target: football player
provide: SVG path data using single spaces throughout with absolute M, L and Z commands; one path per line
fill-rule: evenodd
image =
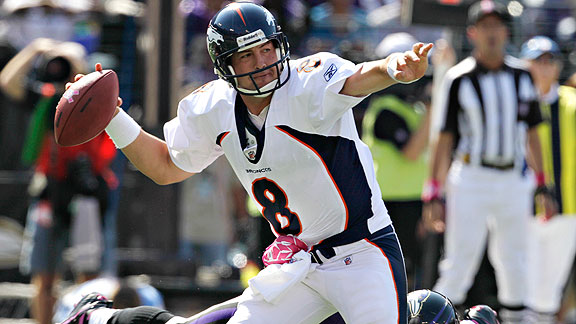
M 493 309 L 486 305 L 478 305 L 465 310 L 464 319 L 460 321 L 456 310 L 453 304 L 448 298 L 437 292 L 426 289 L 414 291 L 408 294 L 409 324 L 466 324 L 499 324 L 496 313 Z
M 329 53 L 321 53 L 289 62 L 289 42 L 272 14 L 262 6 L 249 2 L 234 2 L 223 8 L 212 19 L 207 30 L 207 46 L 219 79 L 201 86 L 180 102 L 177 117 L 164 125 L 164 141 L 147 133 L 120 108 L 106 130 L 115 143 L 139 170 L 159 184 L 169 184 L 181 181 L 203 170 L 221 155 L 225 155 L 245 189 L 258 206 L 278 239 L 266 252 L 263 260 L 268 266 L 252 279 L 240 299 L 230 323 L 319 323 L 338 311 L 347 323 L 406 323 L 406 283 L 404 263 L 400 247 L 375 178 L 371 155 L 366 145 L 360 141 L 351 109 L 368 95 L 397 83 L 411 83 L 422 77 L 428 67 L 427 56 L 433 44 L 415 43 L 410 51 L 395 53 L 381 60 L 356 64 Z M 143 308 L 121 311 L 100 308 L 90 312 L 90 323 L 128 323 L 135 318 L 141 323 L 179 323 L 186 320 L 156 309 Z M 79 311 L 64 323 L 88 323 L 86 313 Z
M 457 313 L 451 301 L 439 293 L 426 289 L 411 292 L 407 295 L 407 299 L 409 312 L 409 324 L 459 324 L 499 324 L 496 312 L 488 306 L 484 305 L 477 305 L 465 311 L 464 320 L 459 321 Z M 237 297 L 213 306 L 193 316 L 186 319 L 181 323 L 192 324 L 212 324 L 227 323 L 236 311 L 238 302 L 241 298 Z M 108 306 L 109 301 L 97 294 L 90 294 L 82 299 L 73 314 L 89 314 L 91 309 L 96 309 L 102 306 Z M 321 322 L 321 324 L 344 324 L 345 322 L 339 314 L 336 314 Z

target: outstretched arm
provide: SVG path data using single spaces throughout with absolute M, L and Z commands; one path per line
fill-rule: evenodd
M 429 44 L 418 43 L 413 45 L 412 51 L 407 51 L 403 53 L 394 53 L 384 59 L 380 60 L 363 63 L 361 68 L 354 74 L 347 79 L 340 93 L 346 95 L 360 97 L 379 91 L 399 82 L 408 83 L 418 80 L 425 74 L 428 66 L 427 54 L 433 46 L 430 42 Z
M 170 156 L 167 144 L 159 138 L 146 132 L 130 117 L 119 107 L 123 104 L 121 98 L 118 98 L 117 108 L 112 120 L 106 128 L 106 131 L 116 145 L 126 156 L 138 170 L 158 184 L 162 185 L 166 185 L 182 181 L 194 174 L 186 172 L 175 165 Z M 102 67 L 100 63 L 96 63 L 96 71 L 102 71 Z M 74 81 L 81 79 L 84 75 L 80 74 L 75 77 Z M 71 82 L 66 85 L 67 90 L 71 86 Z
M 159 138 L 148 133 L 140 129 L 140 133 L 133 142 L 122 149 L 122 151 L 130 161 L 135 166 L 145 175 L 154 181 L 159 184 L 164 185 L 180 182 L 194 174 L 184 171 L 175 165 L 171 159 L 166 143 Z

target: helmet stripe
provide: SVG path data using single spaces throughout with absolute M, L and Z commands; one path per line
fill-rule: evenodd
M 444 304 L 441 310 L 438 312 L 436 316 L 431 323 L 437 323 L 438 319 L 443 315 L 444 311 L 446 308 L 447 304 Z M 446 323 L 451 319 L 451 315 L 447 320 Z
M 245 21 L 242 13 L 240 9 L 241 8 L 237 8 L 235 9 L 237 13 L 238 13 L 244 24 L 245 25 L 247 25 Z

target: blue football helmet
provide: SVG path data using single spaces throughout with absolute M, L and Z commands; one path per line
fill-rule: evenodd
M 265 8 L 257 4 L 249 2 L 234 2 L 224 7 L 211 19 L 207 32 L 207 44 L 209 53 L 215 69 L 215 73 L 221 78 L 227 81 L 240 93 L 253 96 L 266 96 L 284 85 L 290 77 L 289 60 L 290 53 L 287 39 L 271 13 Z M 278 60 L 269 66 L 244 74 L 236 74 L 230 63 L 230 59 L 233 54 L 263 44 L 271 40 L 275 47 Z M 254 79 L 253 75 L 271 68 L 276 68 L 278 79 L 262 87 L 258 87 Z M 246 89 L 238 87 L 237 78 L 246 76 L 251 79 L 255 89 Z M 285 68 L 288 72 L 282 81 L 281 73 Z
M 410 292 L 407 297 L 409 312 L 409 324 L 455 324 L 459 323 L 456 311 L 451 301 L 441 294 L 431 290 L 425 289 Z

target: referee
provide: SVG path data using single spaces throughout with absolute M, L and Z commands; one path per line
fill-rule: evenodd
M 423 194 L 425 223 L 432 229 L 445 228 L 445 254 L 439 268 L 440 277 L 433 289 L 445 295 L 457 305 L 463 303 L 477 271 L 488 239 L 488 256 L 495 269 L 499 302 L 504 308 L 499 312 L 503 324 L 524 323 L 525 284 L 526 232 L 531 211 L 534 185 L 544 185 L 540 144 L 535 126 L 542 121 L 538 104 L 537 94 L 528 71 L 519 66 L 519 61 L 505 55 L 510 17 L 505 7 L 495 2 L 483 0 L 472 5 L 469 9 L 467 35 L 474 47 L 472 55 L 449 70 L 444 78 L 437 107 L 441 120 L 441 128 L 432 152 L 430 175 Z M 441 198 L 443 184 L 446 192 L 446 220 L 444 225 Z M 449 164 L 450 168 L 445 180 L 443 169 Z

